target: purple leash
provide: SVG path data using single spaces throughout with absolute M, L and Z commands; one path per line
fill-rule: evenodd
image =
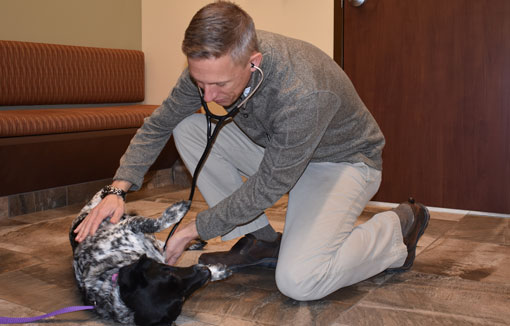
M 44 315 L 34 317 L 16 318 L 4 317 L 0 317 L 0 324 L 7 324 L 24 323 L 28 323 L 40 320 L 58 315 L 77 311 L 94 309 L 94 306 L 69 306 L 71 307 L 66 307 L 52 312 Z

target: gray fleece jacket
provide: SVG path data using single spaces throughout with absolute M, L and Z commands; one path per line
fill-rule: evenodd
M 198 214 L 196 223 L 199 236 L 205 240 L 228 233 L 236 226 L 251 221 L 272 205 L 293 187 L 310 162 L 362 162 L 378 170 L 382 169 L 382 151 L 385 141 L 383 135 L 376 122 L 359 97 L 351 82 L 341 68 L 327 55 L 311 44 L 272 33 L 258 31 L 259 48 L 263 56 L 261 67 L 265 75 L 265 79 L 259 89 L 234 118 L 234 122 L 256 143 L 265 148 L 264 156 L 257 172 L 246 181 L 239 189 L 216 205 Z M 201 105 L 197 89 L 186 68 L 167 99 L 145 122 L 135 135 L 123 157 L 114 179 L 130 181 L 133 185 L 132 190 L 136 190 L 141 186 L 144 176 L 170 137 L 173 129 L 184 118 L 196 112 Z M 248 85 L 253 89 L 261 76 L 254 72 Z M 240 103 L 240 98 L 231 108 Z

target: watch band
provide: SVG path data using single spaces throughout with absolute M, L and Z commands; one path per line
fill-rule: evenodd
M 106 185 L 108 186 L 103 187 L 102 191 L 101 196 L 102 199 L 106 197 L 108 195 L 113 194 L 119 196 L 125 201 L 126 199 L 126 195 L 127 193 L 123 190 L 119 188 L 115 187 L 111 185 Z

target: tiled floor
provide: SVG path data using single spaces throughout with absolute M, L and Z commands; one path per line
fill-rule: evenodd
M 408 325 L 510 325 L 510 219 L 433 212 L 429 228 L 421 240 L 416 261 L 412 271 L 398 275 L 381 274 L 363 282 L 338 291 L 321 300 L 310 302 L 298 302 L 287 298 L 278 292 L 274 280 L 274 272 L 266 269 L 253 269 L 235 274 L 227 280 L 210 284 L 193 295 L 185 304 L 177 325 Z M 71 221 L 81 207 L 77 205 L 0 220 L 0 316 L 21 317 L 40 315 L 66 306 L 81 304 L 73 279 L 71 263 L 71 251 L 67 234 Z M 165 188 L 140 195 L 134 194 L 129 196 L 128 210 L 147 216 L 157 216 L 171 203 L 188 197 L 188 190 Z M 88 312 L 77 312 L 53 318 L 37 325 L 109 325 Z M 267 212 L 275 228 L 283 230 L 286 202 L 284 198 Z M 199 194 L 186 218 L 191 218 L 207 206 Z M 184 266 L 196 263 L 200 252 L 186 252 L 178 264 Z M 214 239 L 206 248 L 211 251 L 228 249 L 236 240 L 223 243 Z M 365 221 L 382 208 L 368 206 L 358 223 Z M 163 240 L 166 234 L 159 234 Z

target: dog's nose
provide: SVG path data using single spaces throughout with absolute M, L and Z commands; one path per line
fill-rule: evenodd
M 198 264 L 196 265 L 194 265 L 194 271 L 208 277 L 211 275 L 211 272 L 207 265 Z

